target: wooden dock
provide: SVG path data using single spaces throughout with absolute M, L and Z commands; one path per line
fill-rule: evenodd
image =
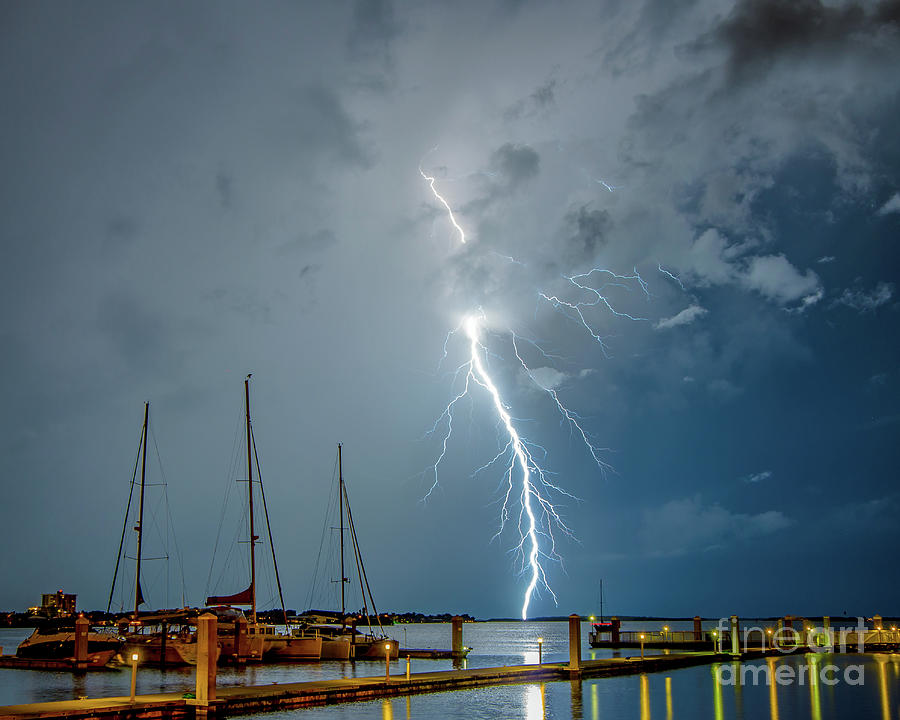
M 711 662 L 722 657 L 711 652 L 704 653 L 657 655 L 644 657 L 607 659 L 582 662 L 580 674 L 574 674 L 567 664 L 561 663 L 443 671 L 411 674 L 408 680 L 404 674 L 363 678 L 353 678 L 285 684 L 217 688 L 215 700 L 206 708 L 198 707 L 195 701 L 178 693 L 137 696 L 133 704 L 125 697 L 38 703 L 0 707 L 0 720 L 22 720 L 36 718 L 67 718 L 71 720 L 191 720 L 204 717 L 227 717 L 235 715 L 284 710 L 338 703 L 368 700 L 379 698 L 511 684 L 569 680 L 573 678 L 599 677 L 663 671 Z

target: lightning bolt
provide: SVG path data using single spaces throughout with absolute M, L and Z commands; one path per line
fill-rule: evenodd
M 502 429 L 499 451 L 493 458 L 475 471 L 473 477 L 505 460 L 499 527 L 492 539 L 498 538 L 510 524 L 516 528 L 519 540 L 513 550 L 519 559 L 521 573 L 528 577 L 521 610 L 522 619 L 527 619 L 529 607 L 536 594 L 545 589 L 556 603 L 557 597 L 549 584 L 542 560 L 563 562 L 556 549 L 556 534 L 574 537 L 552 499 L 559 495 L 578 500 L 552 480 L 542 464 L 546 457 L 546 449 L 522 436 L 485 363 L 489 350 L 482 337 L 487 333 L 485 313 L 480 309 L 469 315 L 445 339 L 439 369 L 448 356 L 448 345 L 453 335 L 464 334 L 468 348 L 465 361 L 454 370 L 452 386 L 458 389 L 426 435 L 440 435 L 440 450 L 432 468 L 433 480 L 422 501 L 428 500 L 439 485 L 439 470 L 447 455 L 454 428 L 454 416 L 458 406 L 476 387 L 488 393 Z M 571 318 L 579 321 L 607 354 L 605 340 L 594 327 L 589 317 L 596 309 L 606 310 L 615 317 L 638 321 L 647 319 L 618 310 L 609 298 L 607 290 L 611 288 L 633 289 L 636 284 L 649 300 L 648 286 L 635 268 L 632 274 L 619 274 L 603 268 L 595 268 L 584 273 L 563 277 L 575 298 L 539 292 L 539 297 Z M 522 344 L 532 345 L 545 359 L 554 359 L 536 343 L 509 330 L 513 352 L 520 368 L 532 383 L 548 397 L 573 436 L 584 445 L 602 473 L 613 470 L 602 458 L 606 448 L 598 447 L 585 429 L 583 419 L 564 404 L 556 388 L 540 381 L 526 359 Z M 420 167 L 420 174 L 445 210 L 462 243 L 466 242 L 465 233 L 458 223 L 449 204 L 437 191 L 434 178 Z M 508 262 L 523 264 L 514 258 L 493 253 Z
M 444 207 L 448 214 L 449 220 L 458 233 L 461 244 L 466 244 L 466 238 L 465 233 L 461 226 L 457 222 L 451 207 L 447 201 L 440 195 L 435 186 L 436 178 L 427 174 L 420 165 L 419 170 L 422 177 L 427 181 L 434 196 Z

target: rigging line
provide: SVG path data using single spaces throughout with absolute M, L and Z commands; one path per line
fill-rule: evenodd
M 161 484 L 164 489 L 164 501 L 166 512 L 166 532 L 164 544 L 168 555 L 168 549 L 169 531 L 171 528 L 171 537 L 173 542 L 181 576 L 182 590 L 181 594 L 182 598 L 182 606 L 184 606 L 185 588 L 185 580 L 183 558 L 178 544 L 174 521 L 171 514 L 167 488 L 168 488 L 168 481 L 164 466 L 162 461 L 157 439 L 152 426 L 150 429 L 150 436 L 153 441 L 162 480 Z M 168 605 L 169 593 L 169 577 L 167 571 L 167 592 L 166 597 Z
M 144 427 L 142 426 L 139 441 L 138 451 L 136 456 L 125 515 L 115 567 L 107 608 L 107 613 L 110 612 L 119 567 L 123 549 L 125 536 L 128 523 L 131 504 L 133 496 L 137 470 L 144 438 Z
M 348 523 L 355 554 L 357 561 L 361 592 L 363 596 L 363 606 L 366 611 L 367 621 L 371 630 L 371 620 L 368 615 L 366 597 L 366 593 L 368 593 L 368 597 L 371 602 L 373 612 L 376 616 L 376 619 L 383 636 L 384 632 L 368 582 L 360 549 L 347 493 L 347 484 L 345 480 L 344 485 L 344 497 L 347 508 Z
M 215 565 L 215 561 L 218 548 L 224 523 L 228 500 L 231 491 L 232 481 L 235 476 L 235 468 L 237 453 L 238 433 L 241 423 L 243 411 L 243 405 L 241 405 L 241 412 L 238 417 L 233 436 L 233 441 L 231 455 L 228 468 L 225 475 L 226 479 L 226 491 L 224 495 L 217 533 L 209 570 L 205 595 L 204 599 L 210 596 L 210 592 L 212 588 L 212 577 Z
M 287 617 L 283 598 L 282 587 L 279 575 L 272 533 L 267 509 L 266 500 L 255 439 L 255 435 L 251 425 L 251 440 L 257 472 L 257 481 L 259 485 L 263 502 L 263 506 L 269 540 L 276 583 L 283 613 L 285 624 L 287 626 Z
M 320 538 L 320 543 L 312 578 L 307 595 L 307 610 L 312 608 L 314 588 L 318 585 L 318 574 L 321 557 L 326 538 L 326 534 L 328 527 L 328 522 L 331 515 L 331 507 L 332 503 L 331 498 L 334 491 L 334 477 L 337 472 L 337 455 L 335 455 L 331 487 L 332 489 L 329 494 L 328 504 L 323 519 L 322 532 Z

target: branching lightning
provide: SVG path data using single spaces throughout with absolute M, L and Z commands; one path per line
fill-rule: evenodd
M 433 481 L 423 500 L 427 500 L 438 487 L 439 470 L 447 455 L 454 428 L 454 415 L 459 404 L 476 388 L 481 388 L 490 396 L 500 430 L 499 451 L 492 459 L 473 472 L 474 476 L 504 461 L 502 498 L 497 539 L 509 525 L 518 532 L 518 541 L 513 550 L 520 562 L 520 572 L 528 578 L 521 609 L 522 618 L 526 620 L 529 607 L 536 594 L 545 590 L 557 601 L 541 562 L 549 560 L 563 562 L 556 549 L 556 534 L 574 537 L 553 501 L 556 496 L 578 499 L 553 481 L 542 465 L 546 456 L 545 448 L 523 437 L 487 366 L 486 359 L 490 353 L 484 339 L 488 333 L 484 311 L 480 309 L 464 318 L 458 327 L 446 336 L 439 368 L 448 356 L 448 344 L 453 336 L 462 333 L 466 337 L 468 349 L 465 361 L 454 370 L 453 386 L 458 389 L 427 434 L 440 436 L 440 451 L 432 468 Z M 640 321 L 646 319 L 615 309 L 606 289 L 639 287 L 646 297 L 650 297 L 648 286 L 635 268 L 632 274 L 623 275 L 595 267 L 588 272 L 564 277 L 572 298 L 540 292 L 537 297 L 584 326 L 607 354 L 606 343 L 590 318 L 597 309 L 619 318 Z M 508 330 L 513 352 L 521 370 L 534 386 L 549 398 L 573 437 L 583 444 L 602 473 L 613 470 L 603 459 L 606 448 L 598 447 L 585 429 L 583 419 L 563 403 L 555 384 L 542 383 L 526 359 L 522 343 L 529 344 L 546 359 L 555 359 L 536 343 Z M 426 173 L 420 165 L 419 171 L 434 196 L 444 208 L 462 243 L 466 242 L 465 233 L 458 223 L 449 204 L 435 188 L 435 177 Z M 514 258 L 489 251 L 510 263 L 523 264 Z M 615 187 L 602 183 L 611 193 Z

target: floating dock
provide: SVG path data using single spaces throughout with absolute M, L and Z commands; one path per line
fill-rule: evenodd
M 286 684 L 216 688 L 216 700 L 210 700 L 208 707 L 198 707 L 195 700 L 177 693 L 136 696 L 134 704 L 126 697 L 49 702 L 0 707 L 0 720 L 21 720 L 41 718 L 66 718 L 70 720 L 191 720 L 204 717 L 222 717 L 271 711 L 280 711 L 345 702 L 509 684 L 570 680 L 574 674 L 567 663 L 547 664 L 414 673 L 407 678 L 405 674 L 364 678 L 353 678 Z M 598 677 L 661 671 L 711 662 L 723 656 L 708 653 L 676 654 L 584 661 L 575 677 Z

